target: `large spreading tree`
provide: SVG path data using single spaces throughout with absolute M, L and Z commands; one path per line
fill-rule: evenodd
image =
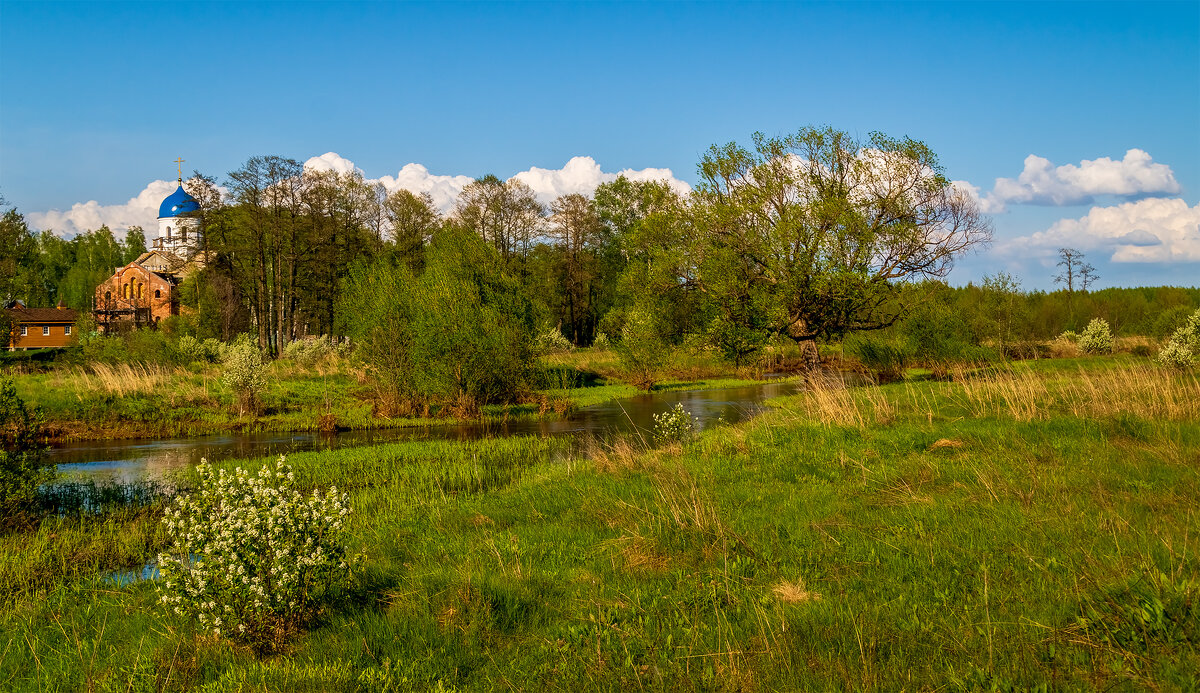
M 960 255 L 990 240 L 990 226 L 973 197 L 955 187 L 944 174 L 933 151 L 922 142 L 875 133 L 863 141 L 831 128 L 806 128 L 785 137 L 754 136 L 752 150 L 735 143 L 710 148 L 699 165 L 700 182 L 687 205 L 671 247 L 662 247 L 661 259 L 670 264 L 669 283 L 652 290 L 688 293 L 698 302 L 703 330 L 726 355 L 737 359 L 754 352 L 774 337 L 803 344 L 856 331 L 878 329 L 892 325 L 905 310 L 899 289 L 904 282 L 944 277 Z

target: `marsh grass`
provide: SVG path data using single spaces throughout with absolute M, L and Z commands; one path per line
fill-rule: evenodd
M 1191 690 L 1200 685 L 1198 515 L 1200 430 L 1189 398 L 1196 380 L 1146 383 L 1166 376 L 1122 356 L 1007 371 L 967 371 L 948 382 L 911 382 L 845 392 L 831 385 L 778 400 L 773 409 L 745 425 L 711 427 L 690 444 L 653 449 L 638 439 L 596 442 L 577 455 L 568 441 L 520 438 L 462 443 L 408 443 L 290 456 L 302 485 L 347 487 L 356 508 L 350 547 L 366 556 L 356 589 L 280 656 L 266 659 L 204 639 L 158 612 L 148 584 L 114 589 L 73 573 L 19 594 L 0 608 L 0 687 L 16 690 L 476 690 L 513 689 L 638 690 Z M 67 563 L 100 530 L 104 542 L 132 541 L 149 527 L 135 517 L 107 529 L 75 519 L 65 543 L 38 534 L 39 552 Z M 30 537 L 4 538 L 1 566 L 16 563 Z

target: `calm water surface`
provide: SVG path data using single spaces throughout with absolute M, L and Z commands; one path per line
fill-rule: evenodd
M 705 428 L 720 419 L 730 423 L 742 421 L 760 412 L 766 399 L 798 392 L 804 384 L 796 382 L 767 382 L 751 386 L 717 390 L 652 393 L 583 408 L 564 419 L 531 420 L 506 423 L 473 423 L 365 431 L 348 431 L 331 434 L 309 433 L 234 433 L 192 438 L 73 442 L 53 449 L 49 455 L 63 478 L 91 478 L 121 482 L 165 478 L 174 470 L 198 463 L 203 457 L 212 462 L 233 458 L 244 458 L 414 440 L 463 440 L 520 435 L 609 435 L 653 428 L 653 416 L 680 404 Z

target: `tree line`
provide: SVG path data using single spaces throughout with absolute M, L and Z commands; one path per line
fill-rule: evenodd
M 974 340 L 1018 341 L 1076 328 L 1101 314 L 1119 331 L 1161 332 L 1164 311 L 1181 312 L 1200 303 L 1195 291 L 1166 289 L 1086 291 L 1093 270 L 1071 258 L 1065 292 L 1023 292 L 1014 278 L 998 273 L 981 284 L 953 290 L 942 282 L 956 258 L 990 241 L 991 226 L 973 199 L 953 187 L 933 152 L 923 142 L 875 133 L 861 139 L 831 128 L 810 127 L 780 138 L 756 134 L 750 144 L 713 145 L 701 158 L 697 188 L 685 196 L 661 181 L 616 180 L 599 186 L 590 197 L 566 193 L 544 206 L 525 183 L 488 175 L 466 185 L 453 208 L 443 215 L 428 194 L 385 190 L 357 173 L 307 171 L 299 161 L 279 156 L 254 156 L 222 180 L 196 172 L 184 185 L 200 204 L 206 266 L 179 287 L 187 332 L 223 340 L 248 331 L 268 354 L 281 354 L 289 342 L 312 334 L 352 336 L 374 358 L 380 378 L 400 393 L 436 392 L 441 401 L 465 395 L 489 402 L 516 388 L 490 381 L 478 371 L 509 373 L 518 381 L 536 335 L 556 331 L 577 347 L 590 345 L 602 335 L 624 350 L 628 361 L 653 370 L 654 354 L 686 342 L 705 345 L 734 363 L 748 363 L 773 345 L 792 345 L 813 356 L 816 342 L 895 327 L 914 309 L 938 305 L 959 315 Z M 50 233 L 32 234 L 14 209 L 3 218 L 0 296 L 22 297 L 32 305 L 51 305 L 60 297 L 71 307 L 88 308 L 92 289 L 116 267 L 144 252 L 144 233 L 135 228 L 119 243 L 105 227 L 65 241 Z

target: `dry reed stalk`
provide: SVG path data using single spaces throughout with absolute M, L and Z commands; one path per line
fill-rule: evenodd
M 662 508 L 679 529 L 698 531 L 702 533 L 723 536 L 725 532 L 725 527 L 711 498 L 699 488 L 689 474 L 682 469 L 673 471 L 667 470 L 658 476 L 655 489 Z
M 1099 370 L 1079 369 L 1077 373 L 1066 375 L 1036 373 L 1028 369 L 1018 368 L 972 377 L 956 376 L 955 381 L 975 416 L 1006 415 L 1021 421 L 1048 418 L 1052 412 L 1062 412 L 1081 417 L 1106 417 L 1128 414 L 1154 420 L 1194 420 L 1200 417 L 1200 376 L 1172 373 L 1149 364 L 1140 363 Z
M 98 391 L 123 396 L 130 394 L 161 390 L 171 381 L 174 372 L 157 365 L 128 364 L 112 365 L 97 363 L 84 370 L 73 371 L 76 392 Z

